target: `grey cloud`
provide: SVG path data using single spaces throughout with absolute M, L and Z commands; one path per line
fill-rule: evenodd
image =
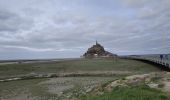
M 18 27 L 19 23 L 18 21 L 19 19 L 19 18 L 16 14 L 5 11 L 0 10 L 0 31 L 16 31 L 17 30 L 19 26 Z
M 110 51 L 114 53 L 122 54 L 153 53 L 167 53 L 170 49 L 168 44 L 170 40 L 169 33 L 170 26 L 169 22 L 169 18 L 170 12 L 169 13 L 170 2 L 167 0 L 157 0 L 157 2 L 154 0 L 149 1 L 147 0 L 103 0 L 99 3 L 98 0 L 83 0 L 77 1 L 53 0 L 49 1 L 45 0 L 34 0 L 28 1 L 14 0 L 18 2 L 8 7 L 7 2 L 3 0 L 0 0 L 5 6 L 1 7 L 7 10 L 0 10 L 0 44 L 1 48 L 0 50 L 0 54 L 4 54 L 0 58 L 1 59 L 9 57 L 14 58 L 31 58 L 31 54 L 33 58 L 46 57 L 48 58 L 53 57 L 79 57 L 88 47 L 94 43 L 96 39 L 102 44 Z M 10 51 L 12 48 L 14 51 Z
M 1 31 L 5 32 L 3 31 L 13 32 L 17 32 L 18 31 L 26 28 L 26 30 L 28 26 L 28 28 L 32 26 L 29 25 L 31 25 L 29 21 L 22 18 L 18 15 L 15 13 L 8 11 L 9 10 L 0 9 L 0 31 L 3 32 Z

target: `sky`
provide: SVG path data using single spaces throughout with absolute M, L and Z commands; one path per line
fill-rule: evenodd
M 69 58 L 80 57 L 91 45 L 95 44 L 96 39 L 105 49 L 111 52 L 119 55 L 142 54 L 149 54 L 170 53 L 170 0 L 0 0 L 0 59 L 30 59 L 53 58 Z

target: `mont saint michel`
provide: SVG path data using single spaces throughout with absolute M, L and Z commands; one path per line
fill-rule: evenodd
M 84 58 L 93 58 L 96 57 L 94 58 L 99 57 L 116 57 L 117 55 L 112 53 L 105 50 L 103 46 L 96 41 L 96 44 L 89 48 L 88 47 L 87 53 L 86 51 L 83 55 Z

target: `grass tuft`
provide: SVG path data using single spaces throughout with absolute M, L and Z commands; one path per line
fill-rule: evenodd
M 114 88 L 112 92 L 107 92 L 100 96 L 93 96 L 89 95 L 82 97 L 82 100 L 170 100 L 170 96 L 163 92 L 155 89 L 152 89 L 147 86 L 138 86 L 134 87 L 118 87 Z

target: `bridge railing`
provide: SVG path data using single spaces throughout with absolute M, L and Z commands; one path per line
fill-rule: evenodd
M 166 59 L 161 59 L 158 57 L 153 57 L 139 56 L 129 56 L 128 58 L 142 60 L 148 61 L 164 66 L 162 67 L 170 68 L 170 60 Z

